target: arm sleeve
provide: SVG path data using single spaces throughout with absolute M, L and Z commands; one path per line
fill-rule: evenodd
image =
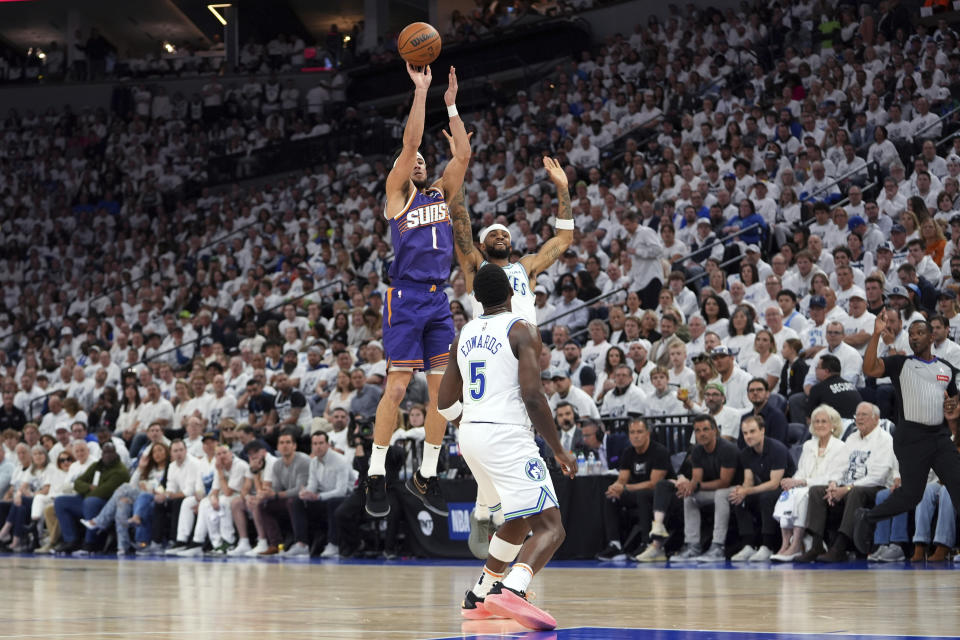
M 618 470 L 626 470 L 630 471 L 632 468 L 633 455 L 629 450 L 625 450 L 621 455 Z
M 349 469 L 345 463 L 336 466 L 334 477 L 335 483 L 333 488 L 319 494 L 320 499 L 324 500 L 341 497 L 347 494 L 349 478 Z
M 206 491 L 203 480 L 203 475 L 197 463 L 191 471 L 192 475 L 191 477 L 193 486 L 190 494 L 184 489 L 184 495 L 206 494 Z
M 319 463 L 317 463 L 316 459 L 311 459 L 308 471 L 308 478 L 306 487 L 306 491 L 314 493 L 318 490 L 318 482 L 317 477 L 319 473 Z
M 587 385 L 596 385 L 597 376 L 593 368 L 586 366 L 581 369 L 579 376 L 580 378 L 581 387 Z
M 241 473 L 230 473 L 231 477 L 228 478 L 228 485 L 231 490 L 239 494 L 242 490 L 243 486 L 246 476 L 246 472 Z
M 84 496 L 89 492 L 93 478 L 98 466 L 97 464 L 92 464 L 85 472 L 78 477 L 74 483 L 74 488 L 77 493 Z
M 704 449 L 700 446 L 695 446 L 692 451 L 690 456 L 692 468 L 696 469 L 698 468 L 703 469 L 703 457 Z
M 812 366 L 810 366 L 804 378 L 804 386 L 808 385 L 808 384 L 813 386 L 817 385 L 816 374 L 815 375 L 816 366 L 819 361 L 820 357 L 824 352 L 822 349 L 817 355 L 813 362 Z
M 673 478 L 674 476 L 673 470 L 670 459 L 669 453 L 665 447 L 658 448 L 657 454 L 652 461 L 651 469 L 664 470 L 667 478 Z
M 780 469 L 784 470 L 785 476 L 788 475 L 789 467 L 789 453 L 785 446 L 780 447 L 776 447 L 776 452 L 771 457 L 770 468 L 771 472 Z
M 659 237 L 652 230 L 650 234 L 641 233 L 639 238 L 641 241 L 636 248 L 636 255 L 641 258 L 651 259 L 654 258 L 659 258 L 664 254 L 664 249 Z
M 885 372 L 885 377 L 890 377 L 899 376 L 907 357 L 903 355 L 896 355 L 892 356 L 886 356 L 880 359 L 884 363 Z
M 723 447 L 720 453 L 720 464 L 721 468 L 736 468 L 738 465 L 738 455 L 735 447 Z
M 815 408 L 822 404 L 823 384 L 817 383 L 811 388 L 808 400 L 808 406 Z

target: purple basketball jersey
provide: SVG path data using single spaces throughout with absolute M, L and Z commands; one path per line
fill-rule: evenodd
M 389 270 L 391 280 L 401 279 L 419 282 L 441 283 L 446 281 L 450 273 L 453 255 L 453 234 L 452 225 L 442 191 L 432 187 L 421 193 L 415 190 L 403 213 L 390 220 L 394 253 L 394 260 Z

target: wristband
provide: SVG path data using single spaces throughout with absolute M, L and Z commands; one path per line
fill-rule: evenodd
M 455 104 L 453 105 L 447 105 L 447 109 L 448 115 L 451 119 L 452 118 L 458 115 L 458 113 L 456 105 Z
M 557 219 L 555 225 L 556 228 L 560 230 L 573 230 L 575 227 L 573 219 Z

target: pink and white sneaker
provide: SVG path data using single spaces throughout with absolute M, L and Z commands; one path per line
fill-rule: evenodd
M 492 614 L 513 619 L 528 628 L 534 630 L 551 630 L 557 627 L 557 621 L 548 613 L 529 602 L 525 593 L 513 590 L 498 582 L 493 587 L 484 600 L 484 604 L 487 611 Z

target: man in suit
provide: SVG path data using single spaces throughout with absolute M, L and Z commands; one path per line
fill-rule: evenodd
M 665 313 L 661 319 L 660 327 L 661 333 L 661 338 L 653 343 L 648 358 L 659 366 L 665 367 L 669 366 L 669 345 L 675 340 L 680 340 L 674 336 L 679 323 L 678 317 L 671 313 Z
M 584 449 L 584 441 L 582 431 L 577 425 L 579 414 L 570 402 L 562 401 L 557 406 L 555 412 L 555 418 L 559 433 L 560 442 L 564 449 L 575 454 Z M 544 459 L 552 459 L 554 454 L 551 448 L 544 441 L 543 446 Z
M 602 423 L 590 418 L 586 418 L 581 423 L 580 427 L 583 445 L 593 452 L 605 470 L 619 470 L 620 457 L 624 450 L 629 444 L 629 439 L 625 434 L 609 433 L 604 432 Z
M 855 148 L 868 146 L 874 142 L 873 134 L 874 132 L 874 126 L 868 124 L 865 113 L 861 112 L 856 115 L 854 126 L 851 132 L 851 142 Z

